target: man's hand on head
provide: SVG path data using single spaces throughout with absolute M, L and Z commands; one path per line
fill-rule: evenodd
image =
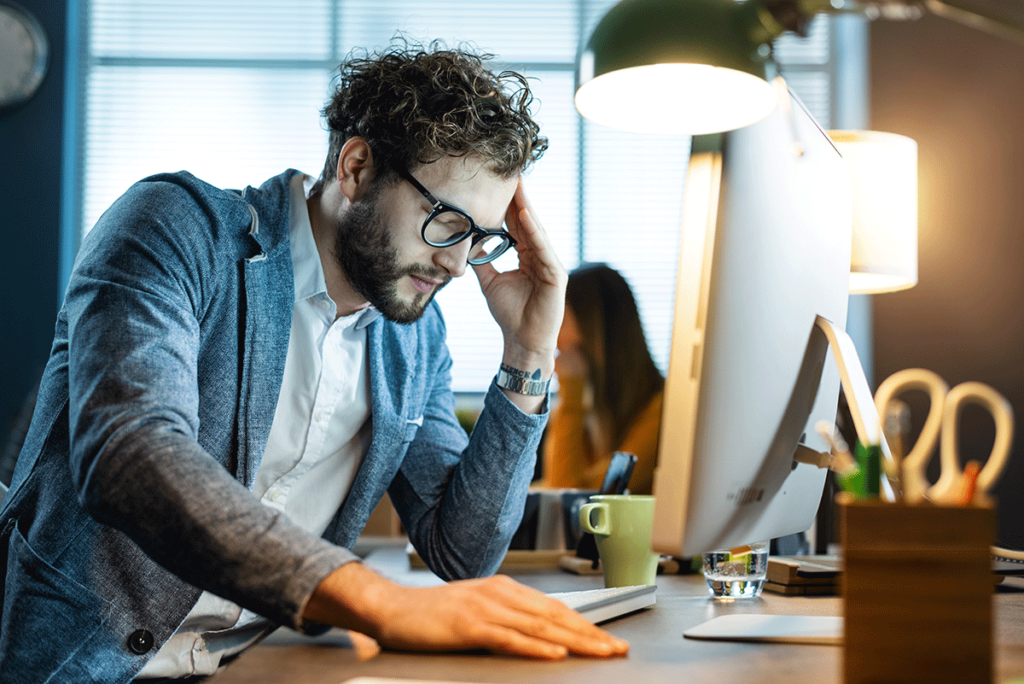
M 519 261 L 518 269 L 499 273 L 491 263 L 473 266 L 492 315 L 503 332 L 504 346 L 503 363 L 531 374 L 540 369 L 540 379 L 549 379 L 553 373 L 556 342 L 564 310 L 567 275 L 520 182 L 506 213 L 506 226 L 517 242 L 516 249 Z M 519 396 L 506 392 L 525 411 L 537 411 L 543 402 L 543 398 Z
M 560 602 L 504 576 L 458 581 L 435 587 L 407 587 L 394 584 L 354 561 L 339 568 L 319 585 L 307 605 L 303 617 L 314 622 L 348 628 L 369 635 L 386 648 L 422 651 L 444 651 L 483 649 L 498 653 L 552 660 L 562 659 L 570 653 L 594 657 L 622 656 L 628 652 L 628 644 L 595 626 Z

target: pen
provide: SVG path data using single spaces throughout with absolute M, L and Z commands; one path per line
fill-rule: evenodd
M 880 469 L 881 461 L 881 448 L 879 444 L 865 445 L 858 440 L 856 450 L 856 460 L 863 477 L 861 483 L 863 498 L 878 498 L 880 493 L 881 473 Z
M 891 462 L 883 462 L 883 470 L 892 484 L 897 501 L 902 499 L 904 483 L 904 459 L 910 426 L 910 414 L 909 407 L 905 402 L 897 400 L 889 400 L 886 406 L 882 428 L 883 435 L 890 449 Z
M 969 505 L 973 500 L 977 481 L 980 470 L 980 463 L 976 460 L 970 460 L 965 464 L 962 475 L 960 492 L 957 501 L 959 505 L 964 506 Z
M 838 452 L 835 457 L 832 468 L 836 475 L 836 480 L 841 489 L 854 495 L 858 498 L 862 498 L 865 493 L 863 489 L 860 476 L 862 471 L 848 452 Z

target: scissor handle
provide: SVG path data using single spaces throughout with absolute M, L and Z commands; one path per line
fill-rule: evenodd
M 947 400 L 948 385 L 936 372 L 921 368 L 909 368 L 894 373 L 879 385 L 874 398 L 878 414 L 884 416 L 889 402 L 902 393 L 912 390 L 922 390 L 928 393 L 930 398 L 929 412 L 921 432 L 914 446 L 897 465 L 899 473 L 886 473 L 890 478 L 898 479 L 906 503 L 917 503 L 923 498 L 930 485 L 925 475 L 925 468 L 938 442 L 940 430 L 943 423 L 944 407 Z
M 958 453 L 958 437 L 959 415 L 964 405 L 970 403 L 981 405 L 992 414 L 995 425 L 995 437 L 991 453 L 978 475 L 975 490 L 981 492 L 987 492 L 994 486 L 1005 466 L 1010 452 L 1014 424 L 1012 407 L 1006 399 L 990 386 L 979 382 L 963 382 L 948 392 L 943 413 L 940 456 L 941 472 L 939 479 L 928 491 L 929 498 L 937 502 L 954 502 L 958 496 L 963 473 Z

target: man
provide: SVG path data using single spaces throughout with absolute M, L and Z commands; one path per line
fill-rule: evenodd
M 242 192 L 220 191 L 185 173 L 154 176 L 135 185 L 106 212 L 84 242 L 70 282 L 34 416 L 0 519 L 0 546 L 7 555 L 0 665 L 6 682 L 121 682 L 198 677 L 214 672 L 277 624 L 312 630 L 332 625 L 358 630 L 391 647 L 430 650 L 481 648 L 545 658 L 623 654 L 627 647 L 551 599 L 505 578 L 460 581 L 429 589 L 400 588 L 367 570 L 348 549 L 387 490 L 421 556 L 445 579 L 484 577 L 495 571 L 519 521 L 546 413 L 546 394 L 563 307 L 566 277 L 519 183 L 519 175 L 547 147 L 529 113 L 530 93 L 522 77 L 490 74 L 476 55 L 432 47 L 428 50 L 402 47 L 346 63 L 325 115 L 332 134 L 328 159 L 317 183 L 292 170 Z M 503 362 L 469 443 L 454 415 L 444 323 L 432 296 L 452 278 L 462 276 L 470 262 L 504 338 Z M 518 252 L 519 268 L 501 274 L 488 262 L 505 247 Z

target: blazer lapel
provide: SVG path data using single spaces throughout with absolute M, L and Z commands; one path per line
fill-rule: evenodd
M 244 346 L 241 367 L 241 393 L 239 405 L 237 478 L 251 489 L 261 461 L 271 429 L 284 372 L 294 301 L 294 287 L 289 245 L 287 240 L 279 241 L 264 252 L 265 237 L 260 234 L 259 216 L 255 208 L 249 204 L 252 220 L 249 233 L 260 251 L 245 260 L 243 272 L 245 299 L 241 304 L 245 313 Z
M 368 339 L 372 416 L 372 436 L 368 451 L 357 473 L 336 523 L 328 533 L 343 545 L 351 545 L 366 522 L 377 503 L 386 491 L 400 464 L 397 457 L 410 427 L 405 416 L 408 392 L 412 379 L 412 370 L 409 366 L 409 354 L 404 353 L 404 345 L 410 342 L 407 337 L 416 335 L 415 326 L 391 326 L 379 318 L 367 328 Z

